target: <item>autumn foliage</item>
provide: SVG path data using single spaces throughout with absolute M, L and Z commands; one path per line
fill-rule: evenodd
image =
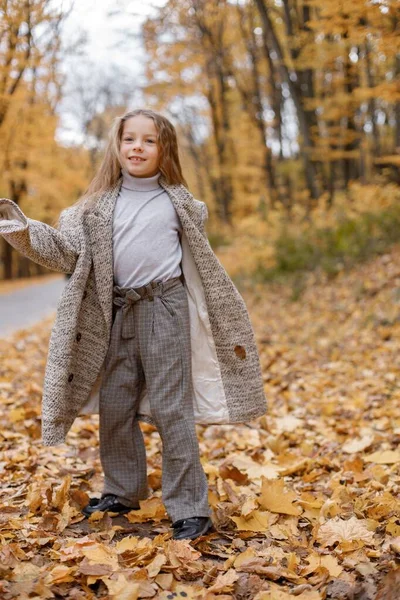
M 399 71 L 399 18 L 396 0 L 355 0 L 345 5 L 334 0 L 263 0 L 232 2 L 225 0 L 168 0 L 143 23 L 141 34 L 145 55 L 144 76 L 140 91 L 145 105 L 160 111 L 173 120 L 179 133 L 183 168 L 193 194 L 208 204 L 210 219 L 208 230 L 212 243 L 238 240 L 242 248 L 247 239 L 241 226 L 253 227 L 247 254 L 255 252 L 266 262 L 274 251 L 269 242 L 279 224 L 298 225 L 300 213 L 310 223 L 317 211 L 326 210 L 328 220 L 338 204 L 352 212 L 354 201 L 352 186 L 358 186 L 360 199 L 399 183 L 400 113 Z M 0 4 L 0 158 L 2 168 L 1 195 L 14 199 L 29 216 L 53 224 L 62 208 L 75 202 L 86 188 L 97 167 L 112 118 L 131 106 L 139 85 L 135 76 L 127 88 L 116 66 L 110 79 L 102 65 L 95 66 L 102 75 L 96 79 L 92 66 L 79 57 L 79 81 L 68 85 L 62 67 L 70 50 L 63 39 L 63 27 L 68 16 L 67 5 L 58 8 L 49 0 L 3 0 Z M 43 268 L 31 265 L 3 242 L 0 277 L 9 279 L 43 272 Z M 75 145 L 65 146 L 58 139 L 60 100 L 73 104 L 80 127 Z M 129 15 L 129 0 L 121 0 L 113 10 Z M 129 50 L 128 38 L 122 40 Z
M 400 326 L 399 322 L 400 256 L 398 248 L 351 273 L 338 275 L 334 283 L 308 285 L 299 302 L 293 302 L 289 285 L 258 286 L 245 296 L 256 331 L 269 407 L 268 414 L 255 422 L 240 426 L 198 427 L 202 461 L 207 474 L 215 531 L 193 542 L 171 540 L 171 528 L 161 501 L 161 446 L 159 436 L 151 427 L 144 425 L 151 497 L 141 503 L 141 509 L 113 519 L 99 512 L 86 521 L 80 511 L 90 496 L 100 492 L 102 480 L 98 450 L 98 425 L 96 417 L 78 419 L 69 436 L 68 445 L 46 448 L 40 444 L 40 397 L 51 320 L 1 342 L 0 407 L 2 458 L 2 487 L 0 493 L 0 545 L 1 599 L 62 597 L 68 599 L 114 598 L 120 600 L 181 597 L 204 599 L 310 600 L 333 599 L 393 600 L 398 599 L 400 546 L 399 427 Z

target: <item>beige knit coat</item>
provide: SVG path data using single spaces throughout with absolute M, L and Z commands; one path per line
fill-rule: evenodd
M 61 212 L 59 229 L 26 217 L 15 203 L 7 199 L 0 199 L 0 232 L 13 247 L 32 260 L 53 270 L 72 274 L 60 297 L 50 338 L 43 391 L 42 412 L 42 436 L 44 445 L 56 445 L 65 441 L 65 437 L 77 416 L 98 410 L 98 397 L 112 325 L 113 262 L 112 231 L 113 211 L 121 183 L 120 179 L 115 186 L 98 198 L 95 206 L 85 209 L 76 205 Z M 192 371 L 195 416 L 198 423 L 225 423 L 246 422 L 266 413 L 266 400 L 255 338 L 246 307 L 243 299 L 211 248 L 204 230 L 207 211 L 206 205 L 193 197 L 183 185 L 168 185 L 162 175 L 158 181 L 169 195 L 182 224 L 182 267 L 189 304 L 192 354 Z M 151 422 L 149 402 L 144 389 L 140 403 L 138 418 Z

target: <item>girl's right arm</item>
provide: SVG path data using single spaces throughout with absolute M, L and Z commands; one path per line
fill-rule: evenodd
M 37 263 L 52 270 L 68 273 L 73 273 L 80 250 L 80 242 L 77 230 L 73 223 L 71 210 L 66 209 L 61 212 L 58 229 L 54 228 L 47 224 L 26 217 L 16 203 L 11 200 L 2 198 L 0 202 L 0 234 L 16 249 L 25 256 Z

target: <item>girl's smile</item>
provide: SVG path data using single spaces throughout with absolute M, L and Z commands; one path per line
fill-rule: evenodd
M 120 155 L 121 167 L 125 169 L 130 175 L 138 177 L 150 177 L 156 174 L 159 170 L 159 165 L 160 155 L 157 143 L 158 134 L 153 120 L 142 115 L 138 115 L 127 120 L 124 124 L 120 145 Z

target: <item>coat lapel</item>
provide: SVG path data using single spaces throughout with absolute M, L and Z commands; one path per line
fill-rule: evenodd
M 107 192 L 101 195 L 93 209 L 85 215 L 87 224 L 88 234 L 92 254 L 96 284 L 97 288 L 102 291 L 98 296 L 108 330 L 111 328 L 112 318 L 112 298 L 114 281 L 113 278 L 113 268 L 112 217 L 115 204 L 120 188 L 121 182 L 121 178 L 114 187 Z
M 195 202 L 191 193 L 187 190 L 185 186 L 178 184 L 172 185 L 168 185 L 163 177 L 160 176 L 159 183 L 165 190 L 168 194 L 172 202 L 184 228 L 185 229 L 193 225 L 193 221 L 196 226 L 200 226 L 202 218 L 201 214 L 201 210 Z
M 114 209 L 122 181 L 121 177 L 113 188 L 101 195 L 93 208 L 85 215 L 93 260 L 96 285 L 102 291 L 98 295 L 108 330 L 112 327 L 112 298 L 114 281 L 113 276 L 113 244 L 112 233 Z M 192 221 L 199 225 L 201 221 L 201 212 L 194 202 L 193 197 L 183 185 L 169 185 L 162 175 L 158 181 L 168 194 L 175 208 L 185 230 L 193 225 Z

